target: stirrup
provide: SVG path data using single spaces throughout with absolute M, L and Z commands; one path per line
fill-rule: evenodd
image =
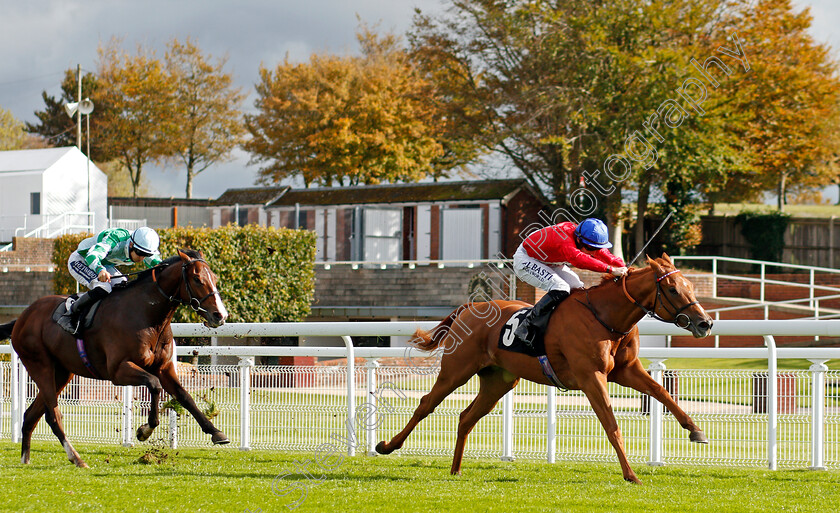
M 72 315 L 65 313 L 57 319 L 56 323 L 66 331 L 72 335 L 77 335 L 81 319 L 79 318 L 74 319 Z
M 514 337 L 520 340 L 529 347 L 533 346 L 534 333 L 533 332 L 533 327 L 530 322 L 526 321 L 519 325 L 515 331 L 514 329 Z

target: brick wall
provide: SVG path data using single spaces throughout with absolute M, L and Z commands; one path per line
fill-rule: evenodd
M 24 267 L 30 267 L 31 270 L 47 270 L 53 266 L 51 261 L 54 239 L 30 238 L 25 238 L 15 237 L 13 240 L 13 247 L 11 251 L 0 252 L 0 268 L 5 267 L 10 271 L 15 270 L 23 270 Z
M 316 267 L 315 297 L 314 306 L 450 306 L 454 307 L 469 301 L 469 283 L 482 273 L 490 281 L 494 298 L 507 298 L 510 270 L 485 267 L 446 267 L 442 269 L 433 266 L 417 266 L 414 270 L 407 267 L 386 269 L 370 268 L 353 269 L 347 266 L 335 266 L 328 270 Z M 531 303 L 542 297 L 543 292 L 517 279 L 517 299 Z M 711 292 L 711 278 L 703 275 L 690 277 L 700 295 Z M 595 285 L 601 281 L 601 274 L 581 270 L 578 274 L 587 286 Z
M 45 271 L 36 271 L 32 272 L 12 272 L 0 273 L 0 305 L 28 305 L 40 297 L 47 295 L 53 294 L 53 273 Z
M 718 279 L 718 295 L 722 297 L 731 297 L 746 298 L 758 300 L 761 296 L 761 284 L 756 282 L 747 282 L 738 280 Z M 810 290 L 804 287 L 795 287 L 787 285 L 765 284 L 765 299 L 769 301 L 780 301 L 809 298 Z M 765 279 L 791 283 L 809 284 L 810 278 L 808 274 L 766 274 Z M 840 274 L 815 274 L 814 284 L 840 288 Z M 819 302 L 821 307 L 840 309 L 840 300 L 836 299 Z M 814 290 L 815 297 L 837 294 L 831 291 Z M 761 275 L 743 275 L 754 279 L 760 279 Z M 808 305 L 804 301 L 799 305 Z

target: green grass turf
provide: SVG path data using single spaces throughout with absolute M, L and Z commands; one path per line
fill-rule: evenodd
M 634 466 L 645 486 L 634 486 L 622 480 L 618 464 L 515 462 L 466 459 L 463 476 L 449 476 L 449 458 L 381 457 L 328 458 L 325 463 L 335 468 L 320 471 L 313 462 L 315 453 L 242 452 L 232 448 L 156 450 L 158 456 L 165 455 L 162 463 L 142 464 L 137 460 L 152 447 L 80 446 L 76 447 L 92 468 L 78 469 L 68 463 L 58 443 L 35 442 L 30 466 L 20 465 L 19 446 L 5 441 L 0 442 L 0 511 L 73 512 L 149 511 L 200 512 L 287 512 L 294 501 L 301 500 L 295 511 L 411 512 L 482 511 L 560 511 L 577 512 L 624 511 L 681 512 L 823 511 L 840 500 L 839 472 L 747 470 L 743 469 Z M 289 486 L 286 496 L 274 494 L 271 488 L 280 491 Z M 295 463 L 306 462 L 308 474 Z

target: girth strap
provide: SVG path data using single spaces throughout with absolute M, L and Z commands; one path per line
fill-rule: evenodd
M 548 359 L 547 355 L 538 356 L 538 360 L 542 368 L 543 373 L 546 378 L 556 387 L 562 391 L 566 393 L 569 389 L 560 381 L 552 367 Z
M 81 359 L 86 368 L 91 371 L 91 372 L 96 379 L 101 379 L 99 375 L 93 366 L 87 355 L 85 347 L 84 342 L 81 338 L 77 338 L 76 343 L 78 352 Z

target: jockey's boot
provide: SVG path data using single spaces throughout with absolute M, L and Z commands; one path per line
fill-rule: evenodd
M 64 314 L 58 318 L 57 322 L 64 330 L 73 335 L 77 334 L 79 330 L 81 318 L 80 313 L 85 307 L 108 295 L 108 291 L 100 287 L 96 287 L 81 295 L 77 300 L 73 302 Z
M 546 331 L 551 314 L 559 303 L 569 296 L 571 292 L 560 290 L 552 290 L 547 292 L 534 306 L 522 322 L 514 332 L 514 336 L 524 341 L 529 347 L 533 347 L 534 342 L 538 336 Z

